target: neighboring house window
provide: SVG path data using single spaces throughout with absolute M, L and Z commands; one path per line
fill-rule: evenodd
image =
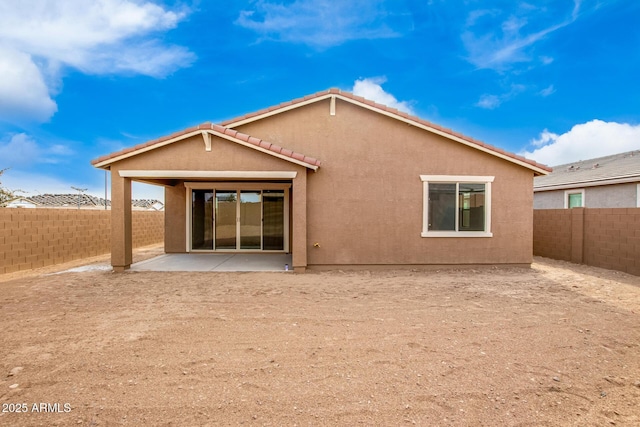
M 584 189 L 579 190 L 569 190 L 565 191 L 565 209 L 569 208 L 569 209 L 577 207 L 584 207 Z
M 423 218 L 422 237 L 491 237 L 491 184 L 494 180 L 494 176 L 458 176 L 436 175 L 421 175 L 420 177 L 423 182 Z
M 638 184 L 637 185 L 636 203 L 636 206 L 640 208 L 640 183 Z

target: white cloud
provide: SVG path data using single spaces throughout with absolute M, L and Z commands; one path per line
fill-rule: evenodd
M 531 140 L 531 144 L 536 147 L 541 147 L 554 142 L 558 139 L 559 135 L 551 132 L 546 129 L 542 132 L 541 131 L 540 137 L 536 139 Z
M 0 46 L 0 119 L 9 122 L 18 122 L 24 117 L 28 116 L 40 122 L 45 121 L 57 111 L 57 105 L 51 98 L 42 74 L 29 55 L 12 49 Z
M 535 44 L 555 31 L 572 23 L 578 18 L 580 9 L 580 1 L 575 0 L 573 9 L 569 11 L 560 11 L 546 7 L 540 8 L 535 8 L 525 3 L 513 3 L 517 8 L 511 11 L 493 9 L 471 11 L 467 19 L 466 27 L 461 36 L 464 45 L 468 53 L 467 60 L 480 69 L 491 69 L 501 72 L 506 70 L 518 63 L 528 63 L 533 61 L 531 49 Z M 552 62 L 553 58 L 540 55 L 539 59 L 542 64 L 546 65 Z M 561 20 L 553 19 L 558 15 L 567 17 Z
M 542 56 L 539 58 L 541 63 L 544 65 L 548 65 L 554 62 L 554 58 L 547 56 Z
M 351 91 L 355 95 L 360 96 L 392 108 L 395 108 L 409 114 L 415 114 L 409 102 L 405 101 L 399 101 L 391 94 L 385 91 L 384 90 L 381 85 L 386 82 L 386 77 L 376 77 L 374 78 L 367 78 L 356 80 Z
M 73 151 L 67 146 L 60 144 L 56 144 L 49 146 L 44 146 L 40 144 L 31 136 L 24 133 L 18 133 L 0 140 L 0 168 L 28 165 L 39 163 L 59 163 L 66 156 L 72 155 Z
M 502 102 L 501 98 L 497 95 L 483 94 L 475 105 L 481 108 L 488 109 L 494 109 L 498 107 Z
M 186 13 L 167 10 L 149 1 L 123 0 L 97 0 L 93 1 L 77 0 L 22 0 L 0 2 L 0 72 L 3 78 L 0 84 L 0 117 L 9 122 L 34 121 L 45 121 L 53 115 L 57 108 L 51 96 L 61 88 L 61 72 L 66 66 L 91 74 L 106 74 L 129 72 L 157 77 L 163 77 L 179 68 L 190 65 L 194 60 L 195 56 L 184 47 L 167 45 L 153 35 L 174 28 Z M 16 92 L 28 95 L 18 99 L 14 96 Z M 3 115 L 3 111 L 15 111 L 11 116 Z M 11 70 L 7 73 L 7 63 L 11 64 Z
M 498 107 L 503 103 L 511 99 L 526 90 L 526 88 L 524 85 L 516 84 L 512 84 L 509 92 L 504 93 L 500 95 L 487 94 L 483 94 L 475 105 L 478 107 L 486 109 L 494 109 Z
M 259 33 L 261 38 L 288 42 L 301 43 L 320 48 L 325 48 L 339 45 L 349 40 L 364 39 L 374 39 L 396 37 L 400 35 L 386 25 L 385 20 L 387 13 L 384 9 L 382 0 L 357 0 L 336 2 L 331 0 L 297 0 L 290 4 L 285 5 L 280 2 L 273 2 L 258 0 L 250 10 L 242 10 L 235 24 Z
M 38 147 L 34 139 L 23 133 L 12 135 L 8 140 L 0 142 L 0 158 L 3 164 L 1 168 L 31 163 L 33 158 L 38 155 Z
M 555 93 L 556 89 L 555 91 L 554 85 L 551 85 L 546 88 L 540 91 L 539 94 L 540 95 L 544 97 L 550 96 L 551 94 Z
M 538 138 L 530 142 L 536 148 L 531 151 L 524 151 L 519 154 L 547 165 L 557 165 L 604 156 L 639 149 L 640 145 L 640 125 L 593 120 L 583 124 L 576 125 L 569 131 L 560 135 L 555 134 L 545 129 Z

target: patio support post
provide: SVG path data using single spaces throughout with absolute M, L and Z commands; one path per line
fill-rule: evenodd
M 112 198 L 111 227 L 111 264 L 115 272 L 121 272 L 130 268 L 132 261 L 132 216 L 131 193 L 131 179 L 120 177 L 117 170 L 111 170 L 112 191 L 111 194 Z
M 292 218 L 292 229 L 293 234 L 292 239 L 292 265 L 295 272 L 305 272 L 307 265 L 307 174 L 304 170 L 293 179 L 292 191 L 293 195 Z

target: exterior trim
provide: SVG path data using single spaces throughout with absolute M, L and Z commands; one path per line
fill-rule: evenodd
M 637 186 L 636 202 L 636 206 L 640 208 L 640 183 L 638 183 Z
M 185 182 L 184 185 L 187 189 L 205 189 L 228 190 L 258 190 L 256 189 L 265 190 L 274 190 L 287 189 L 291 188 L 291 184 L 287 183 L 273 183 L 251 182 Z
M 122 170 L 118 172 L 121 177 L 132 178 L 177 178 L 192 179 L 196 178 L 215 179 L 293 179 L 297 176 L 297 172 L 283 171 L 198 171 L 176 170 Z
M 569 195 L 572 194 L 581 194 L 581 198 L 582 206 L 579 207 L 584 207 L 586 206 L 585 193 L 585 189 L 581 188 L 583 189 L 578 189 L 566 190 L 564 193 L 564 209 L 568 209 L 569 207 Z
M 495 176 L 475 176 L 453 175 L 419 175 L 423 184 L 423 221 L 421 237 L 428 238 L 464 238 L 493 237 L 491 230 L 491 201 L 492 197 L 491 184 L 495 180 Z M 428 226 L 429 222 L 428 213 L 429 187 L 429 182 L 452 183 L 481 183 L 485 184 L 485 231 L 429 231 Z M 456 224 L 458 214 L 456 209 Z
M 430 238 L 436 238 L 440 237 L 447 238 L 468 238 L 489 237 L 493 237 L 493 234 L 490 232 L 474 232 L 468 231 L 464 232 L 446 231 L 424 231 L 421 233 L 421 237 Z
M 494 176 L 476 176 L 454 175 L 420 175 L 421 180 L 424 182 L 426 181 L 451 183 L 458 182 L 466 182 L 471 183 L 475 182 L 482 183 L 493 182 L 495 178 Z

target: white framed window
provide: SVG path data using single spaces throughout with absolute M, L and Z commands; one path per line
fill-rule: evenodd
M 491 185 L 494 180 L 495 176 L 461 176 L 439 175 L 420 175 L 423 185 L 423 218 L 422 237 L 492 237 L 491 226 Z
M 640 209 L 640 183 L 638 183 L 637 186 L 636 203 L 636 207 L 639 207 Z
M 574 189 L 572 190 L 566 190 L 564 194 L 565 194 L 564 199 L 564 208 L 569 209 L 577 207 L 584 207 L 585 197 L 585 189 Z

